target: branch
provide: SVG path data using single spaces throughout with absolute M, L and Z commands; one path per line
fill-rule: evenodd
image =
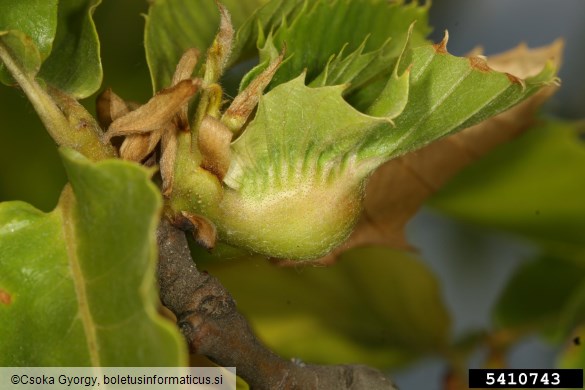
M 157 237 L 159 249 L 159 267 L 158 272 L 161 300 L 176 316 L 179 327 L 193 351 L 206 356 L 221 366 L 237 368 L 237 374 L 241 377 L 254 389 L 316 389 L 321 388 L 342 389 L 385 389 L 392 390 L 396 389 L 388 377 L 376 369 L 360 365 L 347 365 L 325 366 L 303 364 L 281 358 L 265 347 L 254 334 L 248 322 L 237 310 L 235 301 L 217 279 L 205 272 L 198 271 L 191 257 L 184 232 L 173 226 L 164 217 L 158 229 Z

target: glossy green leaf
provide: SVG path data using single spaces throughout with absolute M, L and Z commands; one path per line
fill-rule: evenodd
M 41 62 L 50 54 L 57 27 L 57 0 L 2 0 L 0 4 L 0 33 L 13 32 L 8 36 L 4 35 L 0 40 L 14 51 L 15 57 L 23 64 L 23 68 L 36 72 Z M 12 83 L 12 79 L 0 60 L 0 80 L 4 83 Z M 27 49 L 22 52 L 23 47 Z
M 176 66 L 183 53 L 188 49 L 195 48 L 204 53 L 213 40 L 219 25 L 219 12 L 214 0 L 156 0 L 151 2 L 146 22 L 145 33 L 145 43 L 146 57 L 150 69 L 154 92 L 168 86 L 169 86 Z M 238 0 L 226 0 L 221 2 L 230 12 L 233 24 L 237 27 L 260 5 L 267 0 L 242 1 Z
M 321 177 L 328 177 L 336 168 L 350 165 L 348 161 L 355 154 L 361 143 L 371 134 L 383 132 L 388 123 L 384 120 L 367 116 L 356 111 L 342 99 L 343 86 L 312 88 L 306 87 L 304 75 L 274 89 L 261 99 L 255 119 L 247 128 L 243 135 L 233 143 L 233 161 L 227 176 L 224 180 L 226 184 L 243 192 L 252 191 L 273 191 L 275 188 L 306 184 Z M 335 160 L 339 165 L 331 164 Z M 272 176 L 266 173 L 273 172 Z
M 261 47 L 259 44 L 263 39 L 262 37 L 266 37 L 268 32 L 278 27 L 280 23 L 290 17 L 301 8 L 305 0 L 268 0 L 266 4 L 256 9 L 253 13 L 236 31 L 236 37 L 230 62 L 232 64 L 242 57 L 253 56 L 256 54 L 256 49 Z
M 100 4 L 101 0 L 60 0 L 59 2 L 57 30 L 55 40 L 51 54 L 44 63 L 39 74 L 46 82 L 78 99 L 87 97 L 95 92 L 100 87 L 102 79 L 102 68 L 99 50 L 99 41 L 96 29 L 92 17 L 95 8 Z
M 111 160 L 93 164 L 72 150 L 63 150 L 62 155 L 71 186 L 64 191 L 56 209 L 48 214 L 22 202 L 8 202 L 0 204 L 0 323 L 3 335 L 0 339 L 0 364 L 6 366 L 175 366 L 185 363 L 186 352 L 181 337 L 172 324 L 157 314 L 158 301 L 154 278 L 156 253 L 155 231 L 161 204 L 160 195 L 149 179 L 149 171 L 126 162 Z
M 408 100 L 393 126 L 388 117 L 377 118 L 359 113 L 342 98 L 343 86 L 312 88 L 304 86 L 304 75 L 279 86 L 261 98 L 255 119 L 233 145 L 234 159 L 225 181 L 232 188 L 243 189 L 252 188 L 259 194 L 268 186 L 272 188 L 282 182 L 285 188 L 301 179 L 305 183 L 323 178 L 345 177 L 346 181 L 358 182 L 382 163 L 394 157 L 419 148 L 434 140 L 469 126 L 509 108 L 553 80 L 555 70 L 548 66 L 538 75 L 523 81 L 475 64 L 474 60 L 451 56 L 439 45 L 413 48 L 409 88 L 403 91 L 408 94 Z M 380 97 L 400 100 L 406 97 L 389 94 Z
M 563 260 L 550 256 L 545 256 L 540 259 L 523 264 L 512 277 L 501 295 L 494 309 L 495 324 L 502 328 L 514 328 L 540 330 L 555 338 L 566 336 L 583 318 L 585 299 L 585 264 Z
M 582 250 L 585 240 L 585 149 L 577 124 L 550 121 L 528 132 L 520 138 L 501 147 L 474 165 L 470 166 L 457 177 L 432 199 L 432 204 L 450 215 L 482 225 L 515 232 L 532 238 L 543 244 L 557 246 L 557 244 L 569 245 Z
M 389 67 L 396 59 L 385 55 L 385 50 L 389 45 L 390 40 L 379 49 L 377 50 L 364 53 L 365 45 L 369 38 L 366 38 L 359 47 L 349 54 L 345 55 L 345 45 L 337 55 L 332 55 L 324 66 L 322 72 L 314 79 L 310 83 L 311 86 L 321 86 L 330 85 L 349 84 L 347 91 L 350 91 L 359 87 L 359 76 L 366 81 L 368 77 L 363 77 L 363 74 L 368 74 L 374 76 L 381 71 L 387 71 Z
M 449 315 L 441 299 L 440 287 L 432 272 L 417 259 L 405 253 L 377 247 L 352 250 L 345 253 L 337 264 L 329 267 L 282 268 L 272 266 L 264 259 L 251 259 L 234 262 L 210 262 L 204 267 L 219 279 L 237 299 L 239 309 L 247 316 L 263 341 L 280 354 L 314 363 L 362 363 L 385 367 L 402 363 L 423 354 L 437 352 L 449 343 L 450 322 Z
M 199 162 L 192 160 L 189 168 L 180 167 L 191 175 L 178 181 L 172 201 L 175 211 L 203 215 L 214 223 L 221 241 L 272 257 L 305 260 L 318 258 L 326 255 L 348 238 L 359 216 L 366 179 L 379 166 L 389 160 L 419 149 L 438 139 L 473 125 L 516 105 L 545 86 L 557 83 L 553 61 L 543 62 L 539 73 L 525 80 L 490 68 L 483 57 L 459 58 L 447 53 L 447 34 L 441 43 L 409 48 L 407 36 L 413 41 L 421 34 L 409 18 L 404 27 L 402 43 L 393 46 L 386 33 L 387 23 L 376 18 L 390 9 L 403 16 L 400 10 L 426 10 L 416 4 L 390 4 L 374 0 L 359 0 L 359 13 L 348 0 L 293 3 L 283 10 L 274 9 L 275 4 L 284 5 L 283 1 L 275 0 L 259 10 L 239 31 L 248 31 L 256 21 L 261 64 L 243 78 L 243 87 L 279 52 L 274 42 L 280 36 L 282 47 L 287 38 L 296 43 L 314 33 L 315 47 L 303 47 L 302 53 L 291 52 L 276 72 L 284 75 L 283 80 L 271 79 L 275 87 L 260 97 L 254 117 L 239 133 L 234 127 L 231 116 L 224 116 L 225 123 L 238 137 L 215 165 L 230 166 L 219 175 L 227 187 L 219 198 L 210 199 L 210 194 L 218 190 L 217 185 L 203 186 L 194 183 L 207 181 L 208 171 L 196 172 Z M 370 80 L 378 89 L 364 88 L 368 95 L 346 95 L 352 83 L 362 78 L 380 58 L 367 50 L 373 50 L 385 58 L 387 49 L 395 53 L 385 65 L 389 68 Z M 365 20 L 372 20 L 372 35 L 347 42 L 359 29 L 352 29 L 355 15 L 348 10 L 354 10 Z M 346 28 L 352 33 L 328 34 L 318 28 L 326 21 L 339 30 Z M 350 55 L 331 59 L 332 53 L 322 54 L 330 48 L 354 50 Z M 303 61 L 302 67 L 295 58 L 314 53 L 317 62 Z M 311 73 L 319 86 L 305 85 Z M 199 129 L 192 132 L 191 142 L 196 141 Z M 317 209 L 314 205 L 323 203 L 329 206 Z M 298 32 L 298 39 L 290 38 Z M 325 85 L 330 82 L 343 84 Z
M 464 58 L 453 56 L 446 52 L 446 39 L 439 44 L 419 47 L 412 50 L 412 60 L 408 101 L 402 113 L 395 120 L 395 129 L 391 129 L 383 141 L 372 141 L 371 154 L 383 152 L 389 157 L 396 156 L 417 149 L 441 137 L 469 127 L 511 107 L 533 94 L 545 85 L 554 83 L 556 70 L 550 62 L 540 73 L 523 81 L 506 74 L 489 69 L 482 59 L 476 57 Z
M 404 46 L 410 25 L 416 21 L 411 39 L 413 46 L 418 46 L 426 42 L 426 36 L 430 31 L 427 20 L 428 5 L 420 6 L 415 2 L 404 4 L 400 2 L 391 3 L 383 0 L 359 0 L 355 1 L 337 0 L 321 0 L 310 2 L 302 2 L 293 13 L 289 13 L 283 21 L 275 20 L 281 24 L 276 29 L 273 23 L 266 27 L 258 42 L 261 48 L 264 44 L 262 36 L 273 29 L 272 44 L 279 49 L 285 47 L 288 59 L 278 70 L 271 83 L 273 87 L 295 78 L 306 69 L 308 83 L 317 86 L 352 83 L 346 94 L 383 73 L 387 79 L 393 64 Z M 267 18 L 260 13 L 257 18 Z

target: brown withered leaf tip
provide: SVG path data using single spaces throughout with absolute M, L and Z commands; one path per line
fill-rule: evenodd
M 523 87 L 525 86 L 524 81 L 517 77 L 509 73 L 505 72 L 505 74 L 510 81 L 511 83 L 520 85 Z
M 447 49 L 447 45 L 449 38 L 449 34 L 447 30 L 445 30 L 444 38 L 443 38 L 441 42 L 438 43 L 433 45 L 433 49 L 434 48 L 436 53 L 439 54 L 446 54 L 448 53 Z
M 487 61 L 486 59 L 478 56 L 469 56 L 468 59 L 472 68 L 485 73 L 490 72 L 492 69 L 488 66 Z

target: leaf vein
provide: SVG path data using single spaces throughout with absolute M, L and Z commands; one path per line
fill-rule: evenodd
M 88 295 L 86 289 L 83 272 L 81 268 L 76 246 L 75 229 L 73 222 L 74 219 L 72 207 L 74 207 L 75 202 L 72 190 L 68 187 L 65 200 L 62 207 L 63 219 L 63 227 L 64 235 L 70 268 L 72 273 L 72 279 L 77 297 L 79 317 L 82 323 L 86 337 L 89 355 L 92 366 L 96 367 L 100 367 L 100 360 L 98 352 L 99 349 L 98 344 L 96 327 L 88 304 Z

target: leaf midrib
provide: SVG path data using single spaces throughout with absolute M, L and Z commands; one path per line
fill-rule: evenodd
M 63 192 L 60 204 L 63 220 L 63 231 L 70 269 L 72 274 L 72 280 L 77 298 L 78 311 L 78 315 L 82 323 L 86 339 L 90 361 L 93 367 L 100 367 L 98 340 L 95 323 L 88 305 L 88 296 L 86 288 L 86 284 L 78 255 L 76 244 L 75 223 L 74 208 L 76 203 L 73 192 L 69 184 Z

